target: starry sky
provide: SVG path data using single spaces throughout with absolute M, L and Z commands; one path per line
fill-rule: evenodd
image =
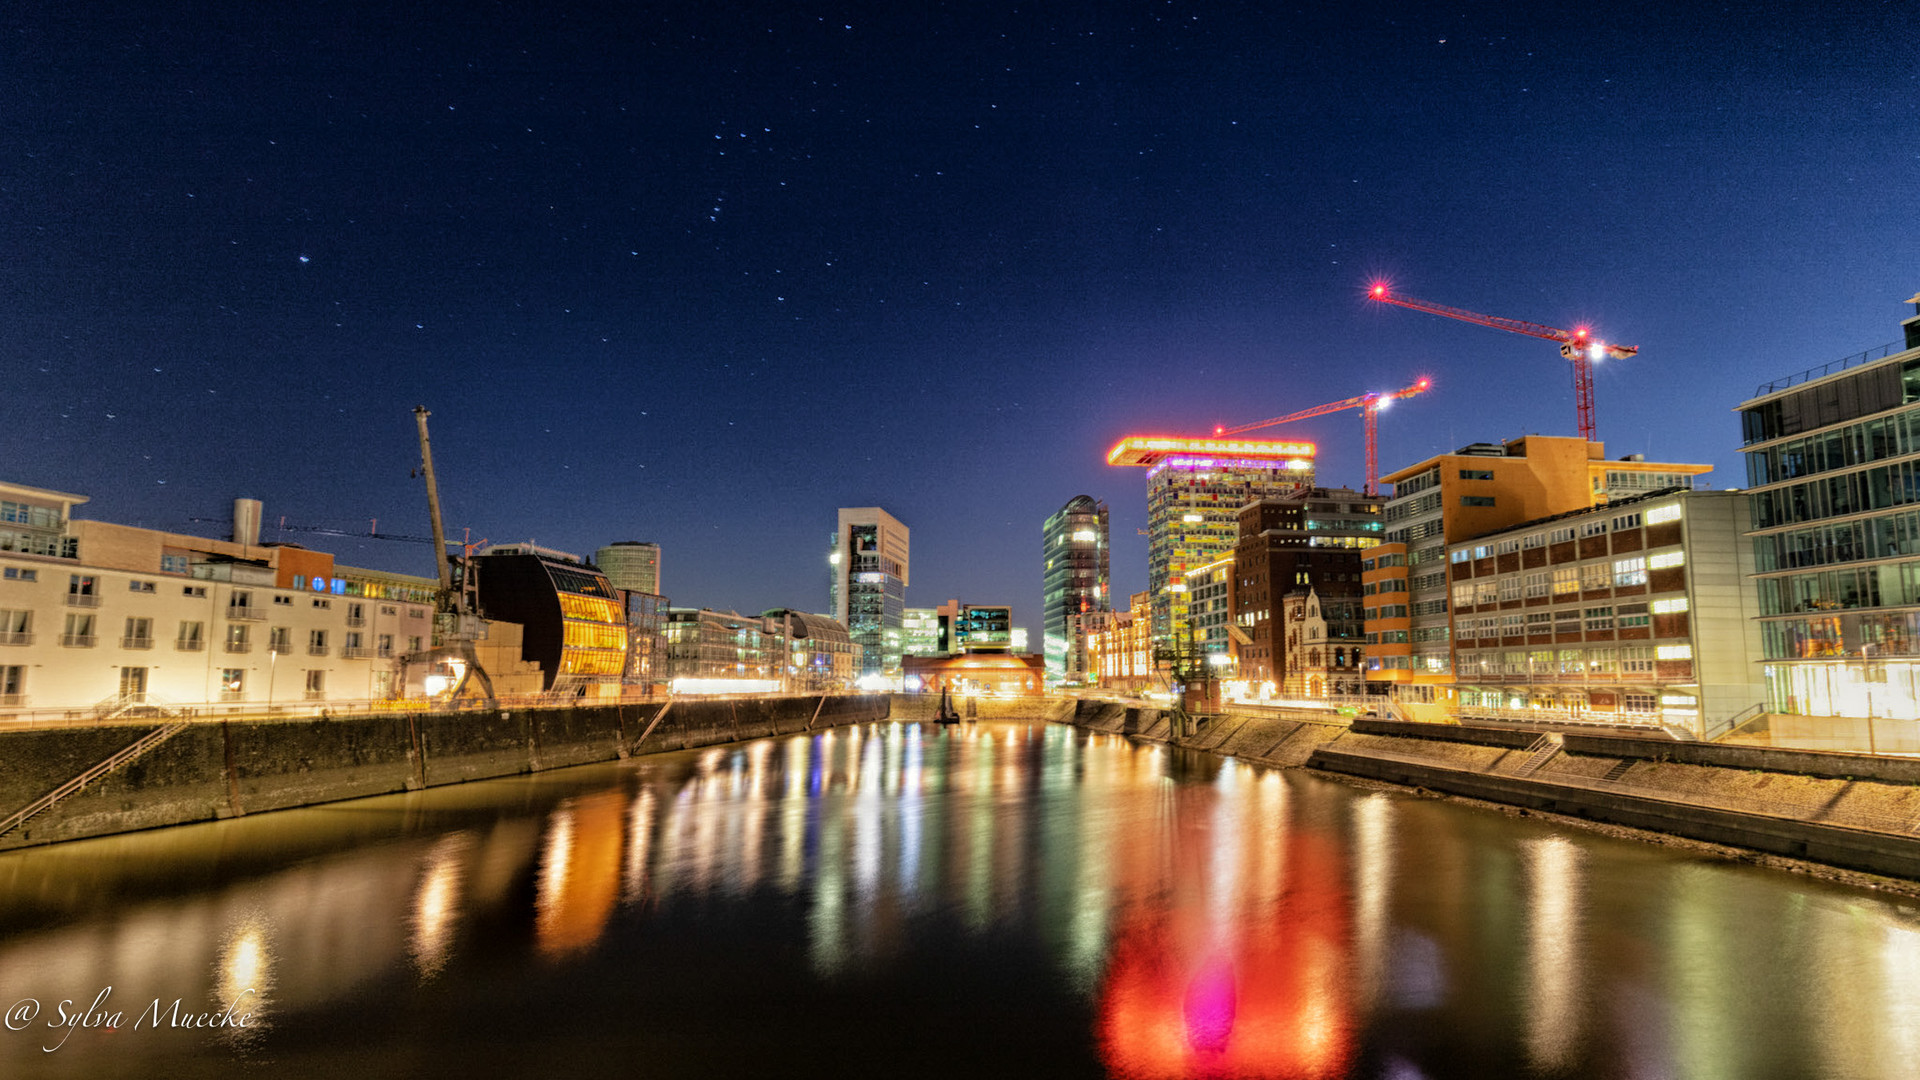
M 81 516 L 215 536 L 236 495 L 264 500 L 269 538 L 323 547 L 353 565 L 431 574 L 426 546 L 310 531 L 429 532 L 411 407 L 426 404 L 450 533 L 586 553 L 620 538 L 662 543 L 664 588 L 677 605 L 822 610 L 835 507 L 881 505 L 913 529 L 911 604 L 1009 603 L 1038 640 L 1042 520 L 1082 492 L 1111 504 L 1115 593 L 1145 588 L 1145 474 L 1104 465 L 1105 450 L 1126 433 L 1196 434 L 1431 377 L 1433 390 L 1382 415 L 1379 454 L 1387 470 L 1470 442 L 1576 431 L 1571 373 L 1552 344 L 1364 301 L 1375 277 L 1417 298 L 1564 327 L 1584 322 L 1642 352 L 1596 371 L 1597 423 L 1611 454 L 1713 463 L 1715 486 L 1743 486 L 1735 405 L 1768 381 L 1894 340 L 1920 278 L 1920 60 L 1906 3 L 1790 4 L 787 4 L 55 3 L 29 0 L 0 14 L 0 467 L 0 478 L 91 496 Z M 1318 442 L 1323 483 L 1362 482 L 1360 420 L 1344 413 L 1272 432 Z

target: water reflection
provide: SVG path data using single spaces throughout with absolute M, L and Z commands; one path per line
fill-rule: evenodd
M 1900 1076 L 1920 1051 L 1920 923 L 1903 901 L 1476 811 L 1051 726 L 989 723 L 953 729 L 886 723 L 0 857 L 0 1002 L 89 1000 L 104 986 L 129 1013 L 156 1000 L 198 1013 L 246 996 L 260 1022 L 244 1039 L 206 1030 L 78 1030 L 50 1056 L 44 1030 L 0 1033 L 0 1072 L 138 1076 L 158 1060 L 209 1073 L 288 1045 L 321 1059 L 404 1047 L 452 1054 L 495 1033 L 445 1017 L 489 1015 L 504 987 L 588 1044 L 632 1028 L 691 1064 L 733 1053 L 736 1072 L 856 1072 L 878 1029 L 924 1032 L 927 1004 L 957 1001 L 983 1017 L 968 1056 L 1017 1072 L 1102 1068 L 1117 1076 L 1798 1075 Z M 859 1014 L 863 1041 L 808 1063 L 750 1055 L 781 1040 L 717 1038 L 711 1015 L 818 1043 Z M 333 1024 L 343 1010 L 382 1017 L 429 1009 L 437 1023 L 389 1021 L 345 1040 Z M 878 1071 L 897 1075 L 924 1041 L 908 1037 Z

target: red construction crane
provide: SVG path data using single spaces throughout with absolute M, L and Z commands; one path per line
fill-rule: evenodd
M 1334 413 L 1350 408 L 1359 408 L 1363 414 L 1365 437 L 1366 495 L 1376 494 L 1377 485 L 1377 412 L 1394 400 L 1408 398 L 1425 391 L 1431 380 L 1423 378 L 1411 385 L 1390 393 L 1372 392 L 1263 421 L 1229 428 L 1216 427 L 1216 436 L 1229 435 Z
M 1370 299 L 1463 321 L 1557 342 L 1563 357 L 1571 361 L 1574 373 L 1578 425 L 1582 437 L 1590 442 L 1596 439 L 1592 381 L 1592 362 L 1603 357 L 1625 359 L 1638 353 L 1638 347 L 1612 344 L 1594 340 L 1588 327 L 1577 327 L 1571 331 L 1526 321 L 1486 315 L 1435 303 L 1392 294 L 1385 283 L 1374 283 L 1367 293 Z

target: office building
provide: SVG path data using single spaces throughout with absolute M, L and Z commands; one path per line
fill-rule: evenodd
M 1701 739 L 1718 736 L 1738 721 L 1755 717 L 1763 695 L 1756 668 L 1760 634 L 1747 577 L 1753 568 L 1744 492 L 1675 490 L 1610 501 L 1605 505 L 1525 523 L 1449 547 L 1456 683 L 1460 716 L 1546 713 L 1579 720 L 1659 724 Z
M 1086 678 L 1089 668 L 1084 638 L 1076 637 L 1070 624 L 1073 615 L 1109 609 L 1109 517 L 1107 504 L 1079 494 L 1048 518 L 1043 526 L 1043 653 L 1049 682 L 1080 682 Z
M 1105 689 L 1138 690 L 1153 687 L 1156 679 L 1156 666 L 1152 654 L 1151 619 L 1151 596 L 1147 591 L 1131 594 L 1128 610 L 1078 616 L 1087 622 L 1088 647 L 1097 685 Z
M 932 608 L 905 608 L 903 616 L 902 655 L 923 657 L 944 655 L 947 651 L 942 637 L 941 624 L 937 610 Z
M 831 569 L 830 600 L 833 618 L 845 627 L 862 650 L 862 675 L 898 678 L 904 647 L 905 592 L 910 578 L 910 530 L 880 507 L 841 508 L 828 556 Z
M 1920 462 L 1909 457 L 1920 452 L 1920 295 L 1914 296 L 1915 314 L 1903 320 L 1904 339 L 1761 387 L 1755 397 L 1739 405 L 1747 467 L 1764 677 L 1777 728 L 1787 726 L 1786 716 L 1800 716 L 1803 734 L 1854 726 L 1840 718 L 1920 717 Z
M 1252 500 L 1281 495 L 1313 484 L 1315 448 L 1312 443 L 1148 437 L 1124 438 L 1109 451 L 1108 464 L 1148 468 L 1149 547 L 1148 588 L 1152 606 L 1152 636 L 1156 648 L 1172 648 L 1187 637 L 1190 629 L 1184 575 L 1189 571 L 1214 562 L 1232 552 L 1238 541 L 1238 510 Z
M 660 571 L 661 549 L 657 543 L 633 541 L 618 541 L 598 549 L 593 560 L 596 566 L 616 588 L 634 592 L 662 595 Z
M 481 612 L 488 617 L 517 623 L 523 626 L 522 659 L 539 664 L 547 692 L 590 698 L 620 696 L 628 664 L 628 611 L 620 595 L 604 574 L 578 556 L 529 544 L 491 545 L 473 558 Z
M 1448 605 L 1447 546 L 1539 518 L 1575 511 L 1656 490 L 1693 488 L 1696 476 L 1711 471 L 1710 465 L 1647 462 L 1640 454 L 1607 461 L 1604 444 L 1573 437 L 1526 436 L 1503 443 L 1479 443 L 1399 469 L 1381 478 L 1394 487 L 1383 508 L 1384 542 L 1363 556 L 1368 680 L 1388 684 L 1395 698 L 1409 704 L 1409 713 L 1425 714 L 1416 705 L 1449 709 L 1453 706 L 1452 633 Z

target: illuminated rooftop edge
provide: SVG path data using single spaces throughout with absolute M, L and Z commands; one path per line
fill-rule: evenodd
M 1172 454 L 1209 454 L 1245 458 L 1270 459 L 1311 458 L 1316 454 L 1315 444 L 1304 442 L 1281 442 L 1151 436 L 1136 436 L 1123 439 L 1108 452 L 1107 459 L 1110 465 L 1135 466 L 1152 466 Z

